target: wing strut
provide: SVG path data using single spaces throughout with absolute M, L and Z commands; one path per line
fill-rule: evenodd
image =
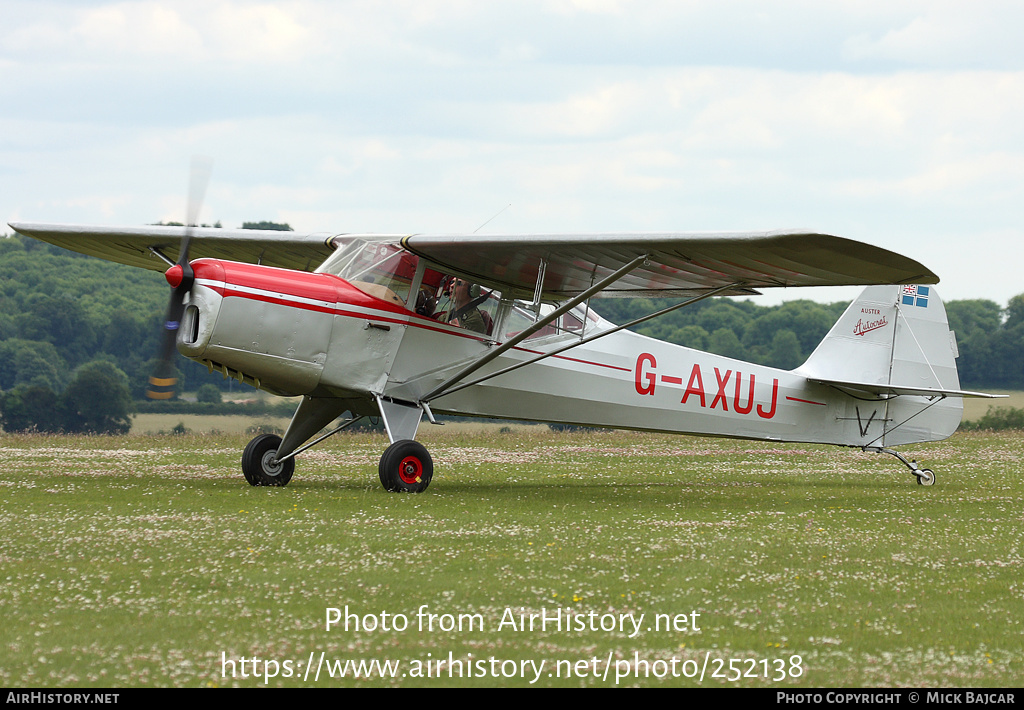
M 471 381 L 451 388 L 437 396 L 443 396 L 480 383 L 490 379 L 563 352 L 570 349 L 592 342 L 603 337 L 652 319 L 734 288 L 740 287 L 744 282 L 736 282 L 731 284 L 717 288 L 708 292 L 626 323 L 598 333 L 583 339 L 504 368 Z
M 485 365 L 524 340 L 576 306 L 625 276 L 650 257 L 647 253 L 638 256 L 611 274 L 554 310 L 544 318 L 539 320 L 512 338 L 469 365 L 422 397 L 420 402 L 428 402 L 444 393 L 452 385 Z

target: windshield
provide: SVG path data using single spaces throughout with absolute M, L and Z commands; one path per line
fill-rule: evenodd
M 539 318 L 544 318 L 556 308 L 556 304 L 542 303 L 538 315 L 534 305 L 526 301 L 503 299 L 500 292 L 481 286 L 463 278 L 424 267 L 416 256 L 402 249 L 396 238 L 360 237 L 335 238 L 336 250 L 316 271 L 339 276 L 368 295 L 400 305 L 430 319 L 481 333 L 503 342 L 528 328 Z M 601 318 L 581 304 L 531 335 L 530 339 L 559 335 L 573 335 L 579 338 L 601 324 Z
M 320 273 L 329 273 L 340 277 L 369 295 L 402 305 L 407 303 L 411 285 L 416 274 L 417 258 L 402 249 L 397 243 L 390 241 L 377 241 L 360 238 L 353 238 L 339 244 L 335 252 L 316 271 Z

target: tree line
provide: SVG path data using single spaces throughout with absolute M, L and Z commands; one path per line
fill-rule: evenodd
M 640 325 L 637 332 L 685 346 L 784 369 L 798 367 L 810 355 L 848 306 L 849 302 L 823 304 L 805 300 L 792 301 L 776 306 L 759 306 L 754 300 L 722 298 L 705 300 Z M 1024 359 L 1020 354 L 1024 349 L 1024 293 L 1013 297 L 1005 309 L 991 300 L 956 300 L 945 303 L 950 328 L 956 335 L 959 352 L 957 363 L 962 388 L 1024 389 Z M 621 323 L 671 305 L 671 299 L 602 299 L 594 302 L 594 309 L 613 322 Z
M 143 398 L 148 377 L 153 371 L 169 289 L 161 273 L 102 261 L 15 234 L 0 240 L 0 423 L 7 432 L 34 428 L 58 431 L 122 431 L 129 426 L 133 402 Z M 777 306 L 759 306 L 754 300 L 723 298 L 700 302 L 635 327 L 638 332 L 681 345 L 784 369 L 800 366 L 849 304 L 794 301 Z M 950 325 L 958 336 L 961 385 L 967 388 L 1024 389 L 1024 296 L 1014 296 L 1005 309 L 989 299 L 946 302 Z M 670 305 L 670 299 L 595 299 L 593 309 L 619 324 Z M 224 390 L 243 387 L 185 358 L 177 358 L 180 383 L 190 391 L 206 385 Z M 287 225 L 254 221 L 245 227 L 291 229 Z M 102 418 L 94 409 L 105 401 L 111 406 Z
M 160 336 L 170 290 L 161 272 L 139 269 L 71 252 L 15 233 L 0 239 L 0 425 L 6 431 L 24 430 L 108 433 L 128 432 L 135 401 L 143 399 L 149 375 L 155 372 Z M 222 391 L 243 386 L 184 358 L 177 359 L 179 381 L 192 391 L 208 384 Z M 292 230 L 287 224 L 257 222 L 244 224 L 243 228 Z

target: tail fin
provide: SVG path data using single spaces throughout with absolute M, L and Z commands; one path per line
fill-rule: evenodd
M 961 397 L 980 394 L 961 391 L 955 361 L 958 355 L 954 335 L 949 329 L 944 307 L 933 286 L 870 286 L 852 303 L 804 365 L 795 371 L 811 380 L 827 384 L 850 394 L 853 401 L 869 399 L 885 403 L 884 425 L 855 443 L 867 446 L 887 446 L 945 439 L 959 427 L 962 414 Z

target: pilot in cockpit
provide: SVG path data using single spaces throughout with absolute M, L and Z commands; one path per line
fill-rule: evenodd
M 448 315 L 448 322 L 475 332 L 483 333 L 487 330 L 485 320 L 477 306 L 480 295 L 480 288 L 478 284 L 474 284 L 459 278 L 455 278 L 453 286 L 453 297 L 454 307 Z
M 452 276 L 444 276 L 440 281 L 435 297 L 433 289 L 425 285 L 421 289 L 417 297 L 415 308 L 416 313 L 446 323 L 479 333 L 489 334 L 491 326 L 490 315 L 478 307 L 489 297 L 490 293 L 481 295 L 480 285 Z

